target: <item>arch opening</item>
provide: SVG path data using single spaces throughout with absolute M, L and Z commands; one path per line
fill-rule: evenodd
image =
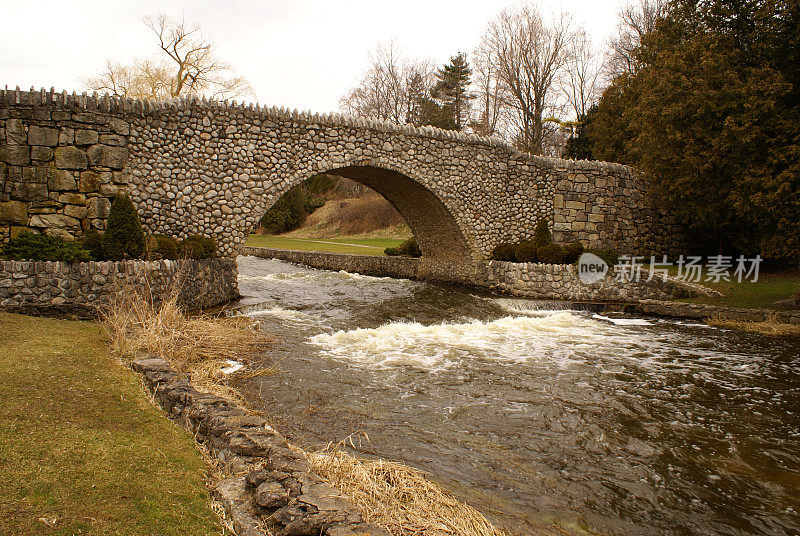
M 473 259 L 472 251 L 456 217 L 440 199 L 426 187 L 405 174 L 394 170 L 372 165 L 350 165 L 322 171 L 322 173 L 346 178 L 363 185 L 378 193 L 399 213 L 416 239 L 422 253 L 422 263 L 431 277 L 442 279 L 464 280 Z M 292 182 L 289 187 L 301 184 L 319 172 L 315 172 Z M 274 205 L 281 196 L 277 196 L 270 205 Z

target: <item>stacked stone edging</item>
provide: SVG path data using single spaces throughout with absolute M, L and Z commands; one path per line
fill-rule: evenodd
M 486 261 L 478 264 L 476 279 L 476 285 L 490 290 L 527 298 L 585 301 L 637 301 L 645 299 L 670 299 L 697 296 L 697 289 L 670 278 L 665 280 L 658 275 L 649 281 L 629 282 L 620 282 L 610 273 L 601 281 L 588 285 L 581 282 L 575 265 L 532 263 L 515 263 L 503 261 Z
M 576 266 L 535 263 L 515 263 L 500 261 L 477 262 L 477 267 L 466 283 L 471 286 L 515 296 L 542 299 L 589 301 L 635 301 L 645 299 L 670 299 L 697 296 L 704 287 L 688 285 L 673 279 L 663 280 L 659 275 L 650 281 L 638 283 L 620 283 L 611 274 L 598 283 L 586 285 L 579 281 Z M 352 272 L 367 275 L 396 277 L 410 279 L 429 279 L 419 271 L 420 259 L 415 258 L 344 254 L 324 252 L 312 252 L 256 247 L 243 247 L 242 254 L 265 258 L 272 258 L 320 269 Z
M 391 277 L 409 279 L 418 279 L 420 259 L 407 257 L 347 254 L 323 252 L 303 251 L 248 246 L 241 249 L 241 254 L 265 258 L 277 259 L 314 268 L 337 271 L 344 271 L 379 277 Z
M 203 309 L 223 304 L 238 298 L 238 268 L 234 259 L 215 258 L 202 260 L 179 260 L 98 262 L 16 261 L 0 261 L 0 309 L 15 312 L 87 318 L 96 317 L 101 306 L 109 301 L 125 284 L 147 289 L 157 303 L 178 284 L 180 289 L 178 299 L 180 305 L 188 310 Z
M 626 306 L 626 310 L 633 313 L 658 316 L 705 320 L 711 318 L 717 318 L 725 320 L 749 322 L 762 322 L 773 321 L 785 324 L 800 325 L 800 310 L 781 310 L 736 308 L 702 304 L 696 304 L 677 302 L 667 302 L 659 300 L 643 300 Z
M 237 536 L 266 536 L 270 534 L 300 536 L 390 536 L 384 528 L 364 522 L 357 508 L 336 489 L 312 471 L 305 454 L 291 447 L 283 436 L 272 428 L 263 418 L 248 412 L 231 400 L 198 391 L 192 387 L 188 376 L 174 371 L 166 360 L 144 358 L 132 362 L 132 368 L 143 375 L 147 387 L 167 414 L 191 432 L 197 441 L 207 446 L 213 457 L 225 466 L 232 475 L 217 482 L 212 491 L 213 495 L 221 501 L 232 520 Z

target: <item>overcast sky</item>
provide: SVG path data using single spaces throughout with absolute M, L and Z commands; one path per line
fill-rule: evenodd
M 200 0 L 70 0 L 21 2 L 17 0 L 0 0 L 3 26 L 0 37 L 0 85 L 83 91 L 82 79 L 103 70 L 107 58 L 122 63 L 156 54 L 154 38 L 142 21 L 143 16 L 160 12 L 200 24 L 205 35 L 215 43 L 218 56 L 251 82 L 260 103 L 323 112 L 337 110 L 339 98 L 351 88 L 366 68 L 368 53 L 379 44 L 394 40 L 407 56 L 443 63 L 458 51 L 471 52 L 479 42 L 487 23 L 506 7 L 520 3 L 513 0 L 308 0 L 222 1 Z M 604 44 L 615 28 L 617 12 L 625 0 L 554 0 L 542 3 L 544 13 L 563 10 L 573 14 L 575 22 L 584 26 L 597 44 Z

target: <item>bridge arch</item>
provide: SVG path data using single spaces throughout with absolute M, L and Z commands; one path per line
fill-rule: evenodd
M 248 231 L 257 225 L 264 213 L 292 188 L 321 173 L 344 177 L 364 185 L 383 196 L 401 215 L 417 240 L 423 254 L 421 260 L 425 274 L 434 279 L 439 272 L 449 280 L 454 280 L 454 270 L 462 272 L 464 277 L 468 276 L 475 259 L 475 242 L 468 228 L 436 193 L 411 171 L 396 163 L 381 159 L 353 159 L 346 162 L 319 164 L 293 174 L 282 181 L 278 189 L 274 188 L 254 213 L 255 218 L 248 218 Z

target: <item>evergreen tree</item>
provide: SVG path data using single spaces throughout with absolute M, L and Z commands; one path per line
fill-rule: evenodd
M 138 259 L 145 250 L 145 236 L 136 210 L 128 195 L 116 195 L 112 202 L 108 218 L 105 232 L 102 236 L 103 251 L 110 260 Z
M 465 53 L 460 53 L 450 59 L 450 63 L 437 71 L 437 82 L 434 88 L 434 96 L 443 103 L 443 108 L 452 108 L 455 130 L 460 131 L 468 123 L 470 100 L 475 97 L 468 92 L 472 71 L 467 61 Z
M 645 171 L 665 208 L 694 230 L 696 237 L 707 245 L 709 253 L 754 254 L 797 262 L 800 258 L 800 97 L 800 3 L 796 0 L 744 0 L 740 2 L 675 0 L 654 31 L 644 36 L 636 54 L 642 66 L 635 74 L 618 77 L 605 92 L 589 128 L 594 157 L 631 163 Z

